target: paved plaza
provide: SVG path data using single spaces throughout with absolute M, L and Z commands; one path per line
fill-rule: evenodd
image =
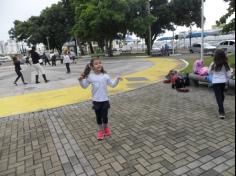
M 66 70 L 65 66 L 60 64 L 56 67 L 49 66 L 45 67 L 47 77 L 50 81 L 49 83 L 45 83 L 41 78 L 41 84 L 35 84 L 35 71 L 34 67 L 26 66 L 24 65 L 23 73 L 26 78 L 31 76 L 31 80 L 27 81 L 31 84 L 25 85 L 20 81 L 18 86 L 14 86 L 13 82 L 15 79 L 16 75 L 13 68 L 9 67 L 3 67 L 0 71 L 0 79 L 1 83 L 0 88 L 0 117 L 38 111 L 73 104 L 91 99 L 91 93 L 89 89 L 85 90 L 80 87 L 79 84 L 78 78 L 85 68 L 86 64 L 90 62 L 90 59 L 79 60 L 78 64 L 71 64 L 72 74 L 65 74 Z M 177 68 L 182 68 L 185 63 L 179 60 L 166 58 L 148 58 L 138 57 L 130 58 L 125 57 L 121 58 L 116 57 L 112 59 L 106 58 L 102 60 L 105 68 L 111 77 L 121 76 L 125 79 L 114 89 L 110 89 L 110 94 L 114 94 L 128 91 L 163 80 L 163 79 L 170 69 Z
M 34 112 L 0 118 L 0 176 L 42 176 L 46 175 L 51 176 L 96 176 L 158 176 L 162 175 L 169 176 L 235 176 L 235 96 L 227 95 L 225 105 L 227 118 L 221 121 L 217 116 L 217 109 L 214 96 L 211 89 L 203 86 L 198 88 L 190 87 L 190 93 L 179 93 L 171 88 L 171 86 L 161 83 L 155 83 L 150 85 L 146 85 L 131 91 L 115 94 L 110 97 L 111 107 L 109 115 L 112 136 L 102 141 L 97 141 L 95 115 L 92 109 L 91 100 L 61 107 Z

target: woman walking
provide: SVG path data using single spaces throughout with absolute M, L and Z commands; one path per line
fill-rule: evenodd
M 63 58 L 63 62 L 66 66 L 67 71 L 68 75 L 71 71 L 70 68 L 70 64 L 71 62 L 69 54 L 67 49 L 65 49 L 64 52 Z
M 216 99 L 219 109 L 219 118 L 224 119 L 225 119 L 225 114 L 224 103 L 225 97 L 224 92 L 226 84 L 229 80 L 231 78 L 231 74 L 230 67 L 228 63 L 228 59 L 224 51 L 222 50 L 217 50 L 215 53 L 214 60 L 212 64 L 210 65 L 209 70 L 209 75 L 212 75 L 212 82 L 215 95 Z

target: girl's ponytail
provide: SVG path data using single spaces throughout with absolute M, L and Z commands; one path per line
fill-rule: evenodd
M 85 69 L 84 72 L 84 77 L 87 78 L 91 71 L 91 67 L 90 64 L 87 64 Z

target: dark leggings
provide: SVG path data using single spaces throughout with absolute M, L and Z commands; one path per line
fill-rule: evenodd
M 106 102 L 93 102 L 93 108 L 95 111 L 97 123 L 98 125 L 107 124 L 108 124 L 108 111 L 110 107 L 110 105 L 108 101 L 104 101 Z
M 219 109 L 219 114 L 224 115 L 225 115 L 224 104 L 225 97 L 224 95 L 225 85 L 227 84 L 223 83 L 218 83 L 220 84 L 213 84 L 213 88 L 215 93 L 215 95 Z
M 17 82 L 21 77 L 23 84 L 25 82 L 22 74 L 21 72 L 22 71 L 16 70 L 16 72 L 18 76 L 15 81 L 16 84 Z
M 70 67 L 70 63 L 66 63 L 67 73 L 70 73 L 71 72 Z

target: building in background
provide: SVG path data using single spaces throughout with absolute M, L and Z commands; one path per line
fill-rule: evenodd
M 4 41 L 0 41 L 0 54 L 3 55 L 6 53 L 5 44 L 4 46 Z
M 4 44 L 5 48 L 5 54 L 17 54 L 21 53 L 21 51 L 20 44 L 15 41 L 17 40 L 9 40 Z

